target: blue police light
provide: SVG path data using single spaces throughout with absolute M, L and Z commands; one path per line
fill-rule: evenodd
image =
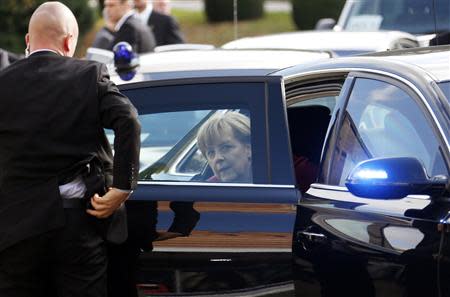
M 363 169 L 354 173 L 354 177 L 356 178 L 363 179 L 385 180 L 388 179 L 388 175 L 386 171 L 385 170 L 377 169 Z
M 137 71 L 139 64 L 139 60 L 137 54 L 133 51 L 132 47 L 129 43 L 125 42 L 119 42 L 113 47 L 114 57 L 114 61 L 115 69 L 121 79 L 127 81 L 132 79 L 135 75 Z
M 409 157 L 392 157 L 388 158 L 377 158 L 364 161 L 356 165 L 348 177 L 345 184 L 351 193 L 357 196 L 366 198 L 387 199 L 399 199 L 411 194 L 422 194 L 433 184 L 428 177 L 425 169 L 419 160 Z

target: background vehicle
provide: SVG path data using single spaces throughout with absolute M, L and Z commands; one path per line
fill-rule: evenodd
M 428 46 L 431 40 L 438 34 L 440 44 L 449 44 L 450 20 L 450 1 L 444 0 L 347 0 L 336 25 L 336 20 L 328 19 L 322 19 L 317 22 L 317 31 L 301 31 L 259 36 L 238 39 L 225 44 L 221 47 L 229 49 L 252 49 L 273 48 L 325 50 L 333 51 L 337 56 L 344 56 L 372 52 L 424 46 Z M 437 41 L 433 41 L 433 45 L 438 45 Z
M 241 38 L 230 42 L 223 45 L 222 48 L 229 49 L 292 49 L 315 50 L 325 50 L 330 51 L 339 56 L 345 56 L 364 53 L 407 48 L 417 47 L 419 44 L 415 36 L 408 33 L 398 31 L 360 32 L 349 32 L 345 31 L 341 32 L 329 31 L 299 31 L 297 32 L 292 32 Z
M 450 3 L 446 0 L 398 0 L 394 1 L 386 0 L 347 0 L 342 11 L 336 26 L 333 27 L 333 22 L 328 22 L 328 29 L 332 28 L 336 31 L 367 31 L 394 30 L 407 32 L 416 35 L 419 41 L 421 46 L 427 46 L 430 39 L 434 37 L 436 33 L 450 32 Z

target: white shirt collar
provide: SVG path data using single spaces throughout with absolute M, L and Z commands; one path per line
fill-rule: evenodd
M 121 27 L 126 21 L 129 17 L 133 15 L 135 12 L 134 10 L 130 10 L 130 11 L 123 15 L 122 17 L 117 23 L 114 29 L 115 31 L 119 31 Z
M 148 3 L 146 7 L 146 9 L 141 12 L 136 11 L 135 15 L 145 24 L 147 24 L 149 18 L 152 12 L 152 10 L 153 8 L 151 3 Z

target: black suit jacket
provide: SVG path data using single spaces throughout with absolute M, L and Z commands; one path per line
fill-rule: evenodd
M 136 17 L 134 15 L 130 15 L 117 32 L 115 32 L 115 37 L 109 49 L 112 50 L 115 44 L 119 42 L 124 41 L 128 42 L 133 48 L 133 50 L 139 53 L 152 52 L 156 44 L 155 38 L 151 30 Z
M 127 98 L 119 92 L 116 86 L 110 81 L 105 65 L 96 62 L 63 57 L 47 51 L 33 54 L 28 58 L 16 62 L 0 72 L 0 88 L 2 92 L 0 100 L 0 251 L 23 239 L 60 227 L 64 225 L 64 214 L 58 186 L 61 182 L 61 177 L 67 175 L 81 167 L 94 158 L 100 160 L 102 169 L 112 182 L 112 186 L 122 189 L 132 189 L 136 187 L 138 172 L 140 141 L 140 127 L 135 109 Z M 104 128 L 114 129 L 115 135 L 114 147 L 115 151 L 113 164 L 111 149 L 104 132 Z
M 151 13 L 147 23 L 150 28 L 151 28 L 156 40 L 157 46 L 164 45 L 173 44 L 184 43 L 184 39 L 177 22 L 174 18 L 168 15 L 163 14 L 153 10 Z

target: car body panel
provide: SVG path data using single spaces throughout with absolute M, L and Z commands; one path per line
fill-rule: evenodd
M 318 31 L 301 31 L 297 32 L 291 32 L 253 37 L 246 37 L 232 41 L 223 45 L 222 48 L 229 49 L 295 49 L 318 50 L 326 50 L 334 52 L 337 56 L 344 56 L 369 52 L 415 47 L 419 45 L 415 36 L 408 33 L 397 31 L 354 32 Z
M 185 79 L 197 77 L 215 77 L 234 76 L 238 75 L 245 76 L 251 76 L 266 75 L 270 72 L 305 62 L 330 58 L 332 54 L 326 51 L 317 51 L 288 49 L 284 50 L 236 50 L 214 49 L 184 50 L 164 51 L 139 55 L 139 66 L 133 79 L 128 81 L 123 80 L 116 74 L 113 62 L 113 57 L 109 51 L 93 49 L 89 57 L 97 60 L 106 63 L 111 74 L 111 79 L 118 85 L 126 83 L 155 80 L 181 79 Z M 275 55 L 278 59 L 272 59 Z
M 245 291 L 284 285 L 291 279 L 290 264 L 292 229 L 295 218 L 295 207 L 300 195 L 294 184 L 292 171 L 279 175 L 275 163 L 285 168 L 290 163 L 286 128 L 284 133 L 267 134 L 267 126 L 286 126 L 285 117 L 268 117 L 268 110 L 283 110 L 284 106 L 281 90 L 281 77 L 257 76 L 249 77 L 231 76 L 216 78 L 212 77 L 138 82 L 120 86 L 122 92 L 129 97 L 142 116 L 154 113 L 178 112 L 183 110 L 225 108 L 247 103 L 255 127 L 251 134 L 257 139 L 254 144 L 260 152 L 252 157 L 257 166 L 254 170 L 255 184 L 245 184 L 193 182 L 194 174 L 181 175 L 168 169 L 167 173 L 160 172 L 160 164 L 177 163 L 180 157 L 190 153 L 196 133 L 189 132 L 160 159 L 142 170 L 138 188 L 126 204 L 132 208 L 137 203 L 149 204 L 158 200 L 158 230 L 163 231 L 169 227 L 173 219 L 173 214 L 166 201 L 195 201 L 194 207 L 200 214 L 200 219 L 190 236 L 154 243 L 154 252 L 142 254 L 139 276 L 142 293 L 154 285 L 168 289 L 172 294 L 193 292 L 197 294 L 221 293 Z M 269 160 L 265 158 L 269 149 L 279 153 Z M 169 256 L 175 264 L 166 265 Z M 270 261 L 260 262 L 263 257 L 270 257 Z M 269 94 L 274 100 L 268 102 Z M 261 268 L 267 273 L 261 274 Z
M 449 236 L 444 232 L 439 231 L 439 225 L 450 209 L 448 194 L 424 195 L 413 195 L 397 200 L 381 200 L 356 197 L 345 186 L 337 186 L 326 176 L 341 164 L 338 158 L 346 158 L 344 154 L 357 154 L 348 148 L 337 146 L 342 136 L 354 133 L 362 144 L 364 137 L 356 135 L 357 125 L 346 126 L 347 111 L 356 91 L 356 82 L 361 79 L 389 85 L 403 90 L 418 105 L 417 121 L 421 117 L 429 126 L 427 130 L 439 145 L 442 158 L 444 174 L 448 175 L 450 160 L 450 148 L 448 144 L 448 104 L 439 99 L 432 86 L 437 80 L 447 80 L 449 74 L 442 71 L 442 56 L 448 55 L 449 46 L 444 51 L 433 53 L 431 49 L 413 50 L 415 54 L 397 57 L 391 52 L 392 57 L 373 58 L 369 57 L 344 58 L 309 66 L 284 70 L 277 74 L 286 77 L 286 84 L 301 84 L 305 81 L 331 75 L 342 75 L 346 80 L 338 100 L 333 131 L 329 133 L 322 157 L 322 176 L 317 183 L 312 185 L 298 204 L 293 246 L 295 283 L 298 294 L 304 293 L 308 296 L 448 296 L 449 263 L 440 257 L 449 254 L 448 246 L 444 244 Z M 386 94 L 382 98 L 394 100 L 395 96 Z

